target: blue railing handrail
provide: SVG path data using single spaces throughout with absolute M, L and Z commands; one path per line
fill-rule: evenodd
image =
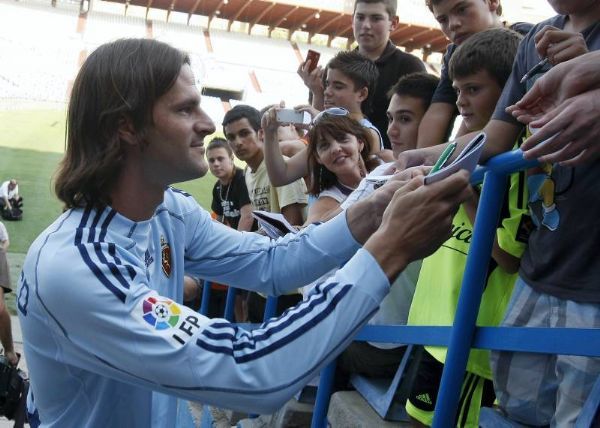
M 470 348 L 590 356 L 600 356 L 600 329 L 566 328 L 484 327 L 476 327 L 475 323 L 482 295 L 488 261 L 490 257 L 507 176 L 512 173 L 538 165 L 537 160 L 524 160 L 522 151 L 518 149 L 494 157 L 474 171 L 471 178 L 471 184 L 484 183 L 482 190 L 472 238 L 453 326 L 366 325 L 358 333 L 354 340 L 365 341 L 443 346 L 448 349 L 433 422 L 434 427 L 452 426 L 456 411 L 460 390 Z M 326 407 L 322 402 L 328 402 L 329 391 L 321 391 L 314 410 L 313 427 L 326 426 Z M 332 370 L 332 366 L 328 366 L 327 370 Z
M 586 356 L 600 356 L 600 328 L 535 328 L 513 327 L 476 327 L 472 344 L 472 348 L 559 354 Z M 451 326 L 366 325 L 356 336 L 354 340 L 363 341 L 389 343 L 416 344 L 427 346 L 449 346 Z
M 523 152 L 519 149 L 517 149 L 512 151 L 500 154 L 490 159 L 486 164 L 478 166 L 471 176 L 471 183 L 476 184 L 482 182 L 486 173 L 490 171 L 493 171 L 499 174 L 508 174 L 539 165 L 538 160 L 525 160 L 523 157 Z

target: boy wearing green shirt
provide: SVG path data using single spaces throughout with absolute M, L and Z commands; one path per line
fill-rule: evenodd
M 457 49 L 450 61 L 449 71 L 457 97 L 457 106 L 462 117 L 464 126 L 471 132 L 481 130 L 491 117 L 505 82 L 508 78 L 521 36 L 509 29 L 495 28 L 475 34 Z M 478 191 L 474 188 L 472 198 L 461 206 L 453 221 L 452 236 L 433 254 L 424 260 L 408 318 L 408 325 L 451 325 L 453 321 L 472 235 L 478 200 Z M 526 236 L 524 229 L 527 210 L 527 199 L 523 173 L 517 173 L 509 177 L 509 188 L 504 204 L 488 269 L 488 277 L 477 321 L 477 325 L 494 326 L 500 323 L 511 295 L 519 264 L 519 260 L 525 248 Z M 456 422 L 456 426 L 478 426 L 479 409 L 483 405 L 491 406 L 495 398 L 489 361 L 489 351 L 475 349 L 470 352 Z M 407 412 L 418 424 L 431 425 L 447 348 L 439 347 L 426 347 L 412 390 L 406 405 Z

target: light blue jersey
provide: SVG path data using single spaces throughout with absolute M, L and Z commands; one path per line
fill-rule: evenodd
M 353 334 L 370 318 L 389 289 L 389 282 L 371 255 L 354 241 L 343 214 L 328 222 L 275 241 L 253 233 L 241 233 L 215 222 L 189 195 L 168 188 L 164 200 L 150 221 L 132 222 L 111 209 L 77 209 L 66 211 L 35 240 L 28 253 L 19 283 L 18 309 L 31 381 L 31 393 L 43 427 L 170 427 L 175 423 L 176 396 L 242 411 L 269 413 L 278 408 L 351 341 Z M 302 286 L 352 258 L 336 275 L 323 283 L 303 303 L 249 333 L 221 319 L 208 319 L 177 303 L 182 301 L 184 272 L 235 286 L 246 286 L 266 294 L 281 294 Z

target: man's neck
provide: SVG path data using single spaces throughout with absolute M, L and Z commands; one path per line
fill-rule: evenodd
M 258 169 L 262 162 L 264 158 L 263 152 L 259 151 L 253 158 L 247 160 L 246 162 L 249 167 L 250 167 L 251 171 L 252 172 L 256 172 L 257 168 Z
M 386 43 L 379 47 L 373 50 L 369 50 L 369 51 L 362 49 L 361 49 L 360 45 L 358 48 L 358 52 L 362 55 L 368 58 L 373 61 L 375 61 L 380 58 L 383 53 L 388 45 L 388 41 Z
M 228 185 L 232 181 L 235 174 L 235 168 L 234 168 L 231 173 L 226 176 L 222 178 L 219 178 L 219 181 L 222 186 L 224 186 Z
M 589 6 L 585 11 L 581 11 L 575 14 L 569 15 L 564 29 L 568 31 L 575 32 L 580 32 L 584 30 L 588 27 L 600 20 L 600 3 L 596 2 Z
M 142 221 L 150 219 L 153 216 L 156 209 L 163 201 L 164 197 L 165 186 L 146 182 L 136 178 L 141 177 L 137 173 L 134 167 L 125 168 L 117 180 L 113 190 L 110 194 L 111 202 L 111 207 L 127 218 L 133 221 Z
M 360 183 L 363 177 L 362 178 L 360 167 L 358 167 L 351 173 L 345 174 L 341 174 L 338 178 L 338 182 L 343 185 L 352 189 L 356 189 Z

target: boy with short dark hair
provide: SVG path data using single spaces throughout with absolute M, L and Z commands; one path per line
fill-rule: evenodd
M 386 134 L 387 125 L 386 110 L 388 104 L 387 91 L 400 77 L 413 72 L 425 72 L 425 67 L 422 61 L 414 55 L 401 51 L 389 39 L 391 33 L 398 26 L 397 5 L 397 0 L 356 0 L 354 4 L 352 29 L 354 37 L 358 45 L 356 51 L 374 62 L 379 72 L 379 76 L 375 90 L 372 95 L 373 109 L 369 115 L 369 119 L 381 133 L 385 149 L 390 149 L 390 144 Z M 318 100 L 323 91 L 320 75 L 324 72 L 319 66 L 312 72 L 308 72 L 307 64 L 303 63 L 299 67 L 298 72 L 312 93 L 316 97 L 314 105 L 320 110 L 321 105 Z
M 361 54 L 373 60 L 379 71 L 379 78 L 373 96 L 373 109 L 369 116 L 370 121 L 381 131 L 385 149 L 390 149 L 390 144 L 386 135 L 387 123 L 386 111 L 388 104 L 387 91 L 400 77 L 415 72 L 425 72 L 425 67 L 422 61 L 418 58 L 397 48 L 390 40 L 390 34 L 397 27 L 399 20 L 397 13 L 397 0 L 356 0 L 354 5 L 353 18 L 353 35 L 358 44 L 357 51 Z
M 415 148 L 417 143 L 417 137 L 419 125 L 431 102 L 432 97 L 439 82 L 439 77 L 423 72 L 419 72 L 406 75 L 400 78 L 388 92 L 389 102 L 387 111 L 388 123 L 387 133 L 395 159 L 402 151 Z
M 456 116 L 456 94 L 452 86 L 452 82 L 448 74 L 449 61 L 456 49 L 472 35 L 484 30 L 502 26 L 500 18 L 502 11 L 500 0 L 424 0 L 427 6 L 438 22 L 442 31 L 450 41 L 443 59 L 440 83 L 433 98 L 432 103 L 425 116 L 419 131 L 418 147 L 427 147 L 441 143 L 448 138 L 452 130 L 453 120 Z M 465 127 L 460 127 L 458 135 L 465 134 Z M 530 28 L 525 26 L 523 32 Z
M 348 110 L 352 116 L 364 127 L 369 128 L 369 141 L 371 154 L 383 151 L 383 142 L 381 132 L 366 118 L 371 111 L 373 97 L 377 84 L 379 73 L 373 61 L 355 51 L 341 51 L 328 62 L 327 67 L 323 97 L 323 105 L 325 109 L 333 107 L 342 107 Z
M 383 140 L 378 128 L 373 125 L 365 116 L 370 107 L 373 92 L 377 86 L 379 73 L 374 62 L 368 58 L 355 51 L 341 51 L 332 58 L 328 64 L 325 78 L 322 105 L 326 108 L 340 107 L 346 110 L 350 116 L 368 130 L 369 145 L 371 153 L 385 160 L 392 160 L 390 152 L 383 149 Z M 277 136 L 267 132 L 265 136 L 265 160 L 270 181 L 276 185 L 284 185 L 308 174 L 306 150 L 302 150 L 289 159 L 283 159 L 280 146 L 274 143 Z M 318 114 L 317 110 L 308 105 L 297 108 L 302 111 L 308 111 L 314 116 Z
M 598 285 L 600 265 L 597 261 L 597 244 L 600 240 L 600 229 L 594 226 L 600 217 L 600 188 L 597 184 L 600 179 L 598 163 L 586 155 L 586 146 L 569 144 L 565 147 L 543 146 L 552 149 L 553 154 L 539 158 L 542 162 L 559 157 L 564 161 L 559 163 L 548 163 L 548 177 L 555 183 L 550 194 L 560 221 L 548 227 L 543 224 L 544 208 L 541 200 L 532 201 L 531 208 L 533 222 L 538 224 L 531 232 L 521 263 L 517 282 L 502 325 L 513 327 L 555 327 L 594 328 L 600 316 L 600 289 Z M 497 351 L 491 355 L 495 389 L 501 411 L 512 420 L 529 425 L 573 426 L 600 373 L 600 359 L 587 357 Z M 573 0 L 566 2 L 549 0 L 557 15 L 534 26 L 520 44 L 512 71 L 491 119 L 484 128 L 487 139 L 480 161 L 484 162 L 491 157 L 509 150 L 525 127 L 506 109 L 519 101 L 540 77 L 555 65 L 590 51 L 600 50 L 600 0 Z M 402 153 L 398 161 L 398 169 L 416 165 L 433 164 L 447 145 L 442 145 Z M 549 62 L 526 80 L 522 78 L 544 57 Z M 457 152 L 461 150 L 473 135 L 457 138 Z M 529 194 L 536 195 L 539 191 L 529 183 Z M 525 153 L 530 158 L 534 153 L 530 148 Z
M 387 113 L 389 120 L 387 132 L 391 142 L 395 157 L 402 151 L 416 146 L 419 123 L 429 104 L 439 80 L 436 76 L 422 72 L 409 74 L 399 79 L 387 94 L 390 99 Z M 337 360 L 335 384 L 337 390 L 345 387 L 351 374 L 355 373 L 369 377 L 393 377 L 396 372 L 404 354 L 406 346 L 402 344 L 374 343 L 353 341 Z M 410 264 L 394 283 L 388 296 L 383 300 L 377 313 L 370 319 L 369 324 L 378 325 L 406 325 L 408 313 L 418 276 L 421 262 L 417 261 Z M 364 192 L 368 184 L 364 179 L 357 190 L 341 205 L 346 208 L 360 197 L 366 197 Z M 382 175 L 390 164 L 385 164 L 372 171 L 370 175 Z
M 341 51 L 334 56 L 327 64 L 327 71 L 330 72 L 336 70 L 341 73 L 353 83 L 353 91 L 358 93 L 361 99 L 360 103 L 354 102 L 345 106 L 337 104 L 332 106 L 330 99 L 326 96 L 324 98 L 324 108 L 339 106 L 355 109 L 357 103 L 363 115 L 368 115 L 372 106 L 372 97 L 379 77 L 379 73 L 374 62 L 355 51 Z M 330 84 L 332 79 L 327 76 L 325 80 L 327 90 L 328 80 Z
M 497 28 L 478 33 L 461 45 L 451 59 L 449 71 L 458 94 L 457 104 L 464 120 L 464 125 L 468 131 L 480 131 L 488 121 L 509 75 L 521 36 L 511 30 Z M 463 204 L 454 218 L 452 236 L 433 254 L 424 260 L 407 322 L 413 325 L 452 325 L 470 244 L 479 194 L 474 190 L 472 197 Z M 523 185 L 523 172 L 511 176 L 509 191 L 505 199 L 502 217 L 498 227 L 487 280 L 478 318 L 478 325 L 494 326 L 499 324 L 511 294 L 519 263 L 519 259 L 525 248 L 522 225 L 526 215 L 526 190 Z M 491 370 L 489 366 L 489 350 L 473 350 L 469 356 L 456 426 L 477 426 L 480 407 L 493 405 L 494 397 Z M 409 415 L 422 424 L 431 425 L 447 348 L 427 346 L 419 366 L 417 376 L 406 406 Z

